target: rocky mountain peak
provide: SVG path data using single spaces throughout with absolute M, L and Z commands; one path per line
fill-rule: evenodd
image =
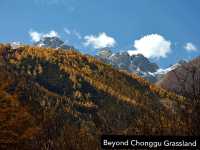
M 143 77 L 146 79 L 152 81 L 150 82 L 155 82 L 156 80 L 156 78 L 151 74 L 155 72 L 159 69 L 159 68 L 157 64 L 151 62 L 145 57 L 141 54 L 131 55 L 129 55 L 129 53 L 125 51 L 121 52 L 112 53 L 111 50 L 105 49 L 103 49 L 98 52 L 96 57 L 106 63 L 111 64 L 114 68 L 125 70 L 129 72 L 138 74 L 138 75 Z
M 69 46 L 64 43 L 64 41 L 63 41 L 58 37 L 42 37 L 39 42 L 34 43 L 35 46 L 42 47 L 56 48 L 60 48 L 67 49 L 74 48 L 71 46 Z

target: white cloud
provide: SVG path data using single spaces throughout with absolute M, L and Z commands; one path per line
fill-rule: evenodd
M 42 35 L 40 35 L 42 34 L 35 31 L 30 31 L 29 34 L 32 40 L 32 41 L 37 42 L 40 40 Z
M 190 52 L 199 50 L 197 48 L 193 43 L 189 42 L 187 43 L 186 43 L 184 47 L 186 51 Z
M 88 35 L 84 37 L 85 42 L 83 44 L 86 46 L 91 46 L 96 49 L 108 47 L 113 47 L 116 43 L 116 42 L 114 38 L 109 36 L 104 32 L 102 33 L 98 33 L 100 34 L 96 36 L 94 35 Z
M 52 30 L 49 32 L 45 34 L 44 33 L 40 33 L 36 31 L 32 31 L 32 29 L 29 33 L 30 36 L 33 42 L 37 42 L 40 41 L 41 38 L 48 37 L 59 37 L 59 35 L 56 31 Z
M 146 57 L 149 58 L 153 58 L 157 59 L 162 58 L 168 57 L 167 56 L 171 51 L 171 42 L 165 39 L 162 35 L 156 34 L 149 34 L 151 35 L 146 35 L 138 40 L 135 40 L 134 42 L 134 46 L 136 49 L 137 50 L 132 50 L 128 51 L 130 55 L 137 54 L 142 54 Z

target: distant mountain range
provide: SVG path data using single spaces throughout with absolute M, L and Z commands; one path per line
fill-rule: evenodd
M 108 49 L 101 49 L 103 50 L 99 50 L 99 51 L 95 57 L 100 60 L 104 62 L 112 65 L 113 67 L 121 70 L 125 70 L 132 73 L 136 73 L 138 75 L 151 82 L 151 83 L 155 83 L 162 79 L 166 73 L 167 74 L 169 71 L 173 70 L 183 64 L 187 62 L 186 60 L 182 60 L 180 61 L 176 64 L 169 67 L 165 69 L 160 69 L 158 65 L 149 61 L 148 58 L 144 57 L 142 54 L 132 55 L 131 55 L 127 52 L 122 52 L 112 53 L 112 51 Z
M 115 68 L 122 70 L 125 70 L 132 73 L 135 73 L 140 76 L 144 78 L 152 83 L 155 83 L 162 79 L 165 74 L 170 71 L 181 65 L 181 64 L 187 62 L 185 61 L 180 61 L 176 64 L 171 66 L 168 68 L 164 69 L 160 69 L 158 65 L 149 61 L 148 58 L 144 57 L 142 54 L 132 55 L 131 55 L 127 52 L 121 52 L 113 53 L 110 49 L 104 48 L 105 49 L 100 49 L 95 57 L 103 62 L 111 65 Z M 68 49 L 76 49 L 72 46 L 67 45 L 58 37 L 44 37 L 39 41 L 33 44 L 36 46 L 41 47 L 59 48 Z
M 101 49 L 103 50 L 99 50 L 98 54 L 96 56 L 98 59 L 106 63 L 110 64 L 115 68 L 122 70 L 125 70 L 132 73 L 135 73 L 144 78 L 152 82 L 156 82 L 156 78 L 151 75 L 156 72 L 159 68 L 157 64 L 153 63 L 150 62 L 147 58 L 140 54 L 130 56 L 128 52 L 122 52 L 112 53 L 110 50 L 106 49 Z

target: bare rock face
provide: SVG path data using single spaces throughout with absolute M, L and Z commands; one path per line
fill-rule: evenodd
M 151 62 L 145 57 L 141 54 L 133 55 L 131 56 L 127 53 L 129 52 L 122 52 L 112 53 L 111 50 L 107 49 L 103 49 L 99 51 L 96 57 L 97 58 L 106 63 L 110 64 L 115 68 L 122 70 L 125 70 L 132 73 L 135 73 L 140 76 L 150 81 L 150 82 L 154 82 L 157 81 L 156 76 L 153 75 L 159 68 L 157 64 Z
M 141 54 L 137 54 L 139 55 L 132 55 L 131 58 L 131 64 L 133 64 L 139 67 L 140 69 L 141 70 L 145 72 L 149 72 L 153 73 L 157 71 L 159 67 L 158 66 L 157 64 L 151 62 L 145 57 Z

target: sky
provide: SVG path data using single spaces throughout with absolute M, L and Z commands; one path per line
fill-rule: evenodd
M 84 53 L 95 54 L 97 50 L 106 47 L 110 49 L 114 52 L 128 51 L 130 55 L 138 53 L 141 53 L 152 61 L 157 63 L 161 68 L 165 68 L 172 64 L 173 64 L 182 59 L 191 59 L 200 55 L 200 0 L 135 0 L 0 0 L 0 43 L 14 42 L 19 42 L 27 44 L 31 44 L 36 41 L 45 36 L 58 36 L 67 44 L 72 45 Z

